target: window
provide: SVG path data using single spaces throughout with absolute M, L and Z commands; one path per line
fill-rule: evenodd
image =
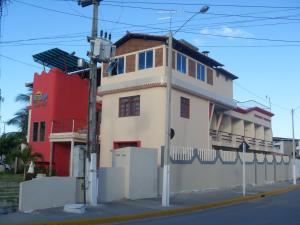
M 133 96 L 120 98 L 119 101 L 119 117 L 137 116 L 141 115 L 140 114 L 140 97 L 139 95 L 137 96 Z
M 177 70 L 183 73 L 186 73 L 186 57 L 183 55 L 179 53 L 177 53 Z
M 180 113 L 181 117 L 186 118 L 190 118 L 190 100 L 187 98 L 181 97 L 180 109 Z
M 39 135 L 39 141 L 44 142 L 45 140 L 45 130 L 46 126 L 45 122 L 41 122 L 40 124 Z
M 147 51 L 139 53 L 139 65 L 138 69 L 140 70 L 148 68 L 152 68 L 153 66 L 153 50 L 148 50 L 150 51 Z
M 116 61 L 110 64 L 107 70 L 109 75 L 113 76 L 116 75 L 123 74 L 124 72 L 124 57 L 120 57 L 116 59 Z
M 38 141 L 38 133 L 39 123 L 38 122 L 34 122 L 33 125 L 33 130 L 32 141 L 34 142 Z
M 203 81 L 205 81 L 205 66 L 201 64 L 198 63 L 197 66 L 197 79 Z

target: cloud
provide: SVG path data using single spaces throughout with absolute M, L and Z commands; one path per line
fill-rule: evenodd
M 201 28 L 200 33 L 204 34 L 219 35 L 231 37 L 253 37 L 254 35 L 250 33 L 243 30 L 229 27 L 224 26 L 217 29 L 207 29 L 209 28 L 202 29 Z

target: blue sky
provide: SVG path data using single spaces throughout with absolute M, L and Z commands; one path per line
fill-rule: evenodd
M 270 96 L 272 111 L 275 115 L 273 119 L 273 136 L 291 137 L 291 117 L 290 110 L 300 105 L 299 91 L 300 79 L 298 68 L 299 62 L 300 38 L 300 2 L 296 0 L 258 1 L 208 0 L 204 2 L 193 0 L 182 1 L 172 0 L 132 0 L 128 1 L 120 0 L 104 0 L 100 8 L 100 28 L 111 33 L 114 42 L 128 31 L 158 34 L 167 34 L 169 27 L 169 20 L 164 18 L 172 16 L 172 27 L 175 31 L 182 23 L 205 4 L 210 6 L 208 13 L 198 15 L 178 32 L 175 38 L 179 39 L 183 38 L 195 45 L 202 51 L 206 50 L 210 51 L 210 56 L 224 64 L 225 68 L 239 77 L 234 86 L 234 98 L 240 101 L 255 100 L 267 105 L 269 104 L 266 96 Z M 92 9 L 91 7 L 82 8 L 78 6 L 75 0 L 13 0 L 3 9 L 2 26 L 2 35 L 0 47 L 1 70 L 0 85 L 5 100 L 2 104 L 2 121 L 8 120 L 23 105 L 13 102 L 17 94 L 26 92 L 25 83 L 32 81 L 34 72 L 40 72 L 42 68 L 32 60 L 32 55 L 54 47 L 58 47 L 69 52 L 75 51 L 78 56 L 85 57 L 88 46 L 86 36 L 90 33 Z M 300 109 L 295 113 L 296 137 L 300 138 Z M 6 131 L 11 131 L 17 129 L 14 127 L 6 127 Z

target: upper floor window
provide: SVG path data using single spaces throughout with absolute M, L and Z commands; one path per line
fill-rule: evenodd
M 44 121 L 40 123 L 39 136 L 39 140 L 42 142 L 46 141 L 45 140 L 45 134 L 46 124 Z
M 177 70 L 183 73 L 186 73 L 186 56 L 182 55 L 184 54 L 177 53 Z
M 182 97 L 181 96 L 180 109 L 180 116 L 184 118 L 190 118 L 190 100 L 188 98 Z
M 35 142 L 39 141 L 43 142 L 45 141 L 45 137 L 46 125 L 45 121 L 41 122 L 34 122 L 33 124 L 32 141 Z
M 203 81 L 205 81 L 205 66 L 201 64 L 198 63 L 197 66 L 197 79 Z
M 139 60 L 138 69 L 140 70 L 148 68 L 152 68 L 153 66 L 153 50 L 148 50 L 150 51 L 147 51 L 139 53 Z
M 112 76 L 122 74 L 124 73 L 124 57 L 121 57 L 117 58 L 115 62 L 110 64 L 109 68 L 107 70 L 109 74 L 110 75 Z
M 34 142 L 38 141 L 38 135 L 39 123 L 38 122 L 34 122 L 33 125 L 32 142 L 33 141 Z
M 140 97 L 138 94 L 137 96 L 123 97 L 119 99 L 119 117 L 137 116 L 141 115 L 140 114 Z

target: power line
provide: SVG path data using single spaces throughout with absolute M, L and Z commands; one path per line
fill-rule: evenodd
M 214 4 L 202 2 L 200 3 L 194 3 L 174 2 L 157 2 L 137 1 L 126 1 L 127 4 L 139 4 L 158 5 L 168 5 L 187 6 L 195 6 L 206 5 L 216 7 L 225 7 L 244 8 L 259 8 L 278 9 L 300 9 L 300 6 L 281 6 L 261 5 L 249 5 L 229 4 Z M 117 1 L 107 0 L 104 2 L 115 3 L 120 3 L 120 1 Z
M 258 98 L 264 101 L 264 102 L 268 102 L 268 100 L 267 99 L 260 96 L 246 88 L 236 82 L 234 82 L 235 85 L 241 89 L 256 97 L 257 98 Z M 276 106 L 276 107 L 286 111 L 287 110 L 289 111 L 290 109 L 288 108 L 272 102 L 271 101 L 272 105 L 272 106 Z
M 194 34 L 208 36 L 220 37 L 229 38 L 243 39 L 248 40 L 263 41 L 276 42 L 293 43 L 300 43 L 300 40 L 292 40 L 276 39 L 264 38 L 246 37 L 240 36 L 224 35 L 220 34 L 204 33 L 199 32 L 183 31 L 179 31 L 182 33 L 190 34 Z
M 80 33 L 64 34 L 60 35 L 48 36 L 34 38 L 22 39 L 16 40 L 0 41 L 0 44 L 7 44 L 23 42 L 31 41 L 44 40 L 60 39 L 75 38 L 82 37 L 86 37 L 86 35 L 79 35 L 82 34 L 89 34 L 86 32 L 78 32 Z
M 0 54 L 0 57 L 13 61 L 18 63 L 32 67 L 38 68 L 41 69 L 42 67 L 32 64 L 19 60 L 8 56 L 3 56 L 5 55 Z
M 181 31 L 182 33 L 193 34 L 201 35 L 212 36 L 230 38 L 244 39 L 249 40 L 264 41 L 277 42 L 296 43 L 300 42 L 300 40 L 286 40 L 280 39 L 260 38 L 249 37 L 235 36 L 226 35 L 214 34 L 207 34 L 192 32 L 185 31 Z M 65 12 L 40 6 L 29 3 L 27 3 L 17 0 L 13 0 L 16 2 L 17 2 L 34 7 L 46 10 L 64 14 L 81 17 L 87 18 L 91 19 L 91 17 L 88 17 L 76 14 L 70 13 Z M 159 28 L 150 26 L 135 24 L 120 22 L 113 21 L 109 20 L 101 20 L 103 21 L 111 23 L 117 23 L 130 26 L 147 28 L 151 29 L 160 30 L 161 32 L 165 32 L 169 30 L 167 29 Z

